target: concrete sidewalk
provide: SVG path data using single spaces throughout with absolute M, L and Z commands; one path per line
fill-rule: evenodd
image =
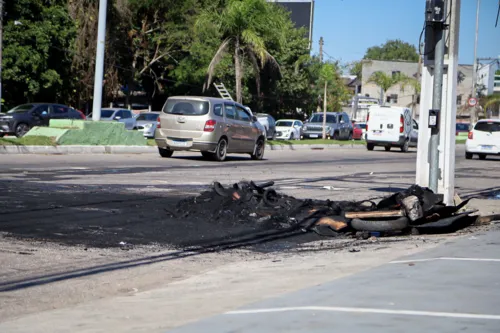
M 498 332 L 500 327 L 500 291 L 498 279 L 500 272 L 500 230 L 496 230 L 456 240 L 417 255 L 398 260 L 363 273 L 265 301 L 170 331 L 175 333 L 214 332 L 300 332 L 377 333 L 403 332 L 410 333 L 430 332 L 451 333 L 466 331 L 477 333 L 484 332 Z

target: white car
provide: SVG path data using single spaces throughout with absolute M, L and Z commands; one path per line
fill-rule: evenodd
M 485 120 L 479 120 L 474 127 L 469 133 L 466 142 L 466 148 L 465 159 L 472 159 L 474 154 L 478 155 L 479 159 L 484 160 L 487 155 L 500 155 L 500 119 L 487 119 Z
M 299 140 L 301 139 L 303 123 L 299 120 L 291 119 L 284 119 L 276 121 L 276 139 L 287 140 Z

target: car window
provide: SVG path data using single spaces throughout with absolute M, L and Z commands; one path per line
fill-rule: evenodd
M 114 115 L 115 119 L 117 117 L 121 117 L 119 118 L 123 119 L 123 111 L 119 110 L 121 111 L 117 111 Z
M 185 115 L 195 115 L 193 116 L 203 115 L 207 114 L 209 110 L 209 102 L 205 101 L 191 100 L 187 100 L 169 99 L 163 108 L 163 112 L 168 114 Z
M 132 118 L 132 115 L 131 111 L 127 110 L 121 110 L 122 114 L 122 119 L 127 119 Z
M 154 113 L 142 113 L 136 118 L 138 122 L 139 121 L 156 121 L 158 117 L 158 114 Z
M 233 105 L 225 104 L 224 110 L 225 108 L 225 114 L 226 118 L 231 119 L 237 119 L 236 113 L 235 109 Z
M 273 117 L 271 116 L 267 116 L 268 120 L 270 126 L 275 126 L 276 124 L 276 123 Z
M 223 116 L 223 112 L 222 105 L 220 104 L 216 104 L 213 109 L 214 115 L 222 117 Z
M 459 124 L 456 124 L 456 130 L 464 131 L 468 131 L 469 129 L 469 128 L 468 124 L 461 123 L 457 123 Z
M 114 110 L 107 110 L 103 109 L 102 111 L 101 109 L 101 117 L 104 118 L 109 118 L 113 116 L 114 112 Z
M 249 122 L 251 121 L 251 117 L 250 116 L 245 109 L 242 108 L 238 106 L 236 108 L 239 120 L 247 122 Z
M 500 132 L 500 123 L 498 122 L 479 122 L 475 125 L 474 130 L 478 131 L 487 132 Z
M 25 105 L 20 105 L 15 107 L 7 112 L 8 114 L 17 113 L 24 113 L 31 110 L 34 106 L 33 104 L 23 104 Z
M 52 110 L 48 108 L 50 107 L 47 105 L 41 105 L 37 107 L 36 107 L 34 111 L 35 112 L 40 115 L 45 112 L 47 114 L 48 114 L 50 110 L 52 114 Z
M 283 127 L 291 127 L 292 125 L 292 121 L 286 121 L 280 120 L 276 122 L 276 126 Z
M 356 125 L 360 127 L 358 128 L 366 129 L 366 124 L 358 124 Z
M 57 105 L 53 105 L 52 108 L 52 113 L 53 113 L 57 115 L 63 115 L 68 113 L 68 109 L 65 107 Z
M 413 128 L 417 130 L 418 130 L 419 127 L 417 122 L 414 120 L 413 121 Z

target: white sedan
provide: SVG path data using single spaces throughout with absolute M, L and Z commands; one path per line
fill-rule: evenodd
M 469 133 L 466 142 L 466 151 L 465 155 L 466 159 L 472 159 L 474 154 L 478 155 L 479 159 L 484 160 L 487 155 L 500 155 L 500 119 L 487 119 L 485 120 L 479 120 L 474 127 Z
M 291 119 L 284 119 L 276 121 L 276 139 L 287 140 L 299 140 L 301 139 L 303 123 L 299 120 Z

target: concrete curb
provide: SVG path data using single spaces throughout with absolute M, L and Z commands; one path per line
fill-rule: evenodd
M 35 154 L 58 155 L 85 154 L 144 154 L 157 153 L 157 147 L 153 146 L 79 146 L 75 145 L 59 146 L 0 146 L 0 154 Z M 361 144 L 323 144 L 311 145 L 307 144 L 301 145 L 292 145 L 266 145 L 266 149 L 271 151 L 298 150 L 324 150 L 347 149 L 366 149 L 365 145 Z

